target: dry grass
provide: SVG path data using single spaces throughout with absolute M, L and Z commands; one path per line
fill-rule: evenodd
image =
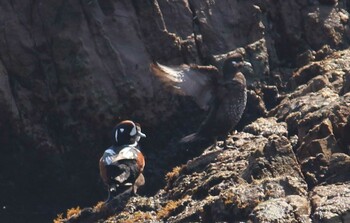
M 182 170 L 184 165 L 180 166 L 178 166 L 173 168 L 172 171 L 167 173 L 165 177 L 165 179 L 167 183 L 167 185 L 165 189 L 169 189 L 169 188 L 176 179 L 180 174 Z
M 231 206 L 233 205 L 239 209 L 243 209 L 252 208 L 256 206 L 261 202 L 262 202 L 261 198 L 257 198 L 253 200 L 247 200 L 243 199 L 236 194 L 230 192 L 228 193 L 227 193 L 223 196 L 222 197 L 223 201 L 226 206 Z
M 101 201 L 99 202 L 93 207 L 93 211 L 95 212 L 99 212 L 100 211 L 102 207 L 104 207 L 105 202 Z
M 62 223 L 64 219 L 63 217 L 63 213 L 59 214 L 58 214 L 56 219 L 53 220 L 54 223 Z
M 146 220 L 150 220 L 152 219 L 152 215 L 151 214 L 146 212 L 147 213 L 140 211 L 136 211 L 138 212 L 133 213 L 132 218 L 125 222 L 131 222 L 129 223 L 136 222 L 144 222 Z
M 167 218 L 170 214 L 172 212 L 176 209 L 177 209 L 179 205 L 181 202 L 181 200 L 176 200 L 178 201 L 170 201 L 164 206 L 166 207 L 164 207 L 157 212 L 157 219 L 161 220 L 162 219 Z
M 125 212 L 123 212 L 119 213 L 117 219 L 113 218 L 115 217 L 110 218 L 114 220 L 110 220 L 106 222 L 116 222 L 131 223 L 138 222 L 142 223 L 144 222 L 151 221 L 154 219 L 152 215 L 149 213 L 147 212 L 137 211 L 133 213 Z
M 173 178 L 177 178 L 179 175 L 182 168 L 183 167 L 178 166 L 176 167 L 174 167 L 172 171 L 167 173 L 165 177 L 166 181 L 170 181 L 175 179 Z
M 57 215 L 57 218 L 52 221 L 55 223 L 61 223 L 73 216 L 76 215 L 80 214 L 81 210 L 79 206 L 75 208 L 68 209 L 66 214 L 66 218 L 63 218 L 63 213 Z
M 73 215 L 77 215 L 80 214 L 81 210 L 79 206 L 78 207 L 69 209 L 67 211 L 67 218 L 69 218 L 73 216 Z

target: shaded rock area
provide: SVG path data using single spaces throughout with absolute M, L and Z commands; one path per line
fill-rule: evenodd
M 215 148 L 203 148 L 203 153 L 166 174 L 167 185 L 152 197 L 134 197 L 129 199 L 123 210 L 119 211 L 108 217 L 103 218 L 103 222 L 246 222 L 348 222 L 350 210 L 349 197 L 350 174 L 349 137 L 350 98 L 345 86 L 349 69 L 350 50 L 339 50 L 331 53 L 322 60 L 310 62 L 294 71 L 286 84 L 290 91 L 281 92 L 280 101 L 262 117 L 245 126 L 241 131 L 228 136 L 226 149 L 222 147 L 223 142 L 219 142 Z M 265 106 L 261 89 L 267 86 L 257 85 L 253 91 Z M 79 213 L 74 217 L 79 220 Z
M 106 192 L 98 175 L 98 159 L 111 143 L 111 128 L 122 119 L 131 119 L 140 123 L 147 137 L 141 144 L 146 158 L 146 184 L 137 197 L 121 196 L 109 204 L 100 203 L 93 208 L 73 209 L 57 218 L 57 222 L 187 222 L 191 221 L 266 222 L 349 222 L 350 142 L 350 100 L 349 1 L 305 1 L 235 0 L 229 1 L 159 0 L 81 1 L 66 0 L 26 1 L 1 1 L 0 6 L 0 150 L 0 219 L 5 222 L 47 222 L 70 207 L 89 207 L 104 199 Z M 168 92 L 150 73 L 149 64 L 155 60 L 170 66 L 186 63 L 220 66 L 226 56 L 239 51 L 253 66 L 253 70 L 245 71 L 248 85 L 248 100 L 246 110 L 236 130 L 226 139 L 227 147 L 220 140 L 215 148 L 202 148 L 198 155 L 179 149 L 177 143 L 180 138 L 194 131 L 206 115 L 191 99 Z

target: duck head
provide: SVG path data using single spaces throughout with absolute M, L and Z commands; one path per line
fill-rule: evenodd
M 226 79 L 230 79 L 235 78 L 236 75 L 242 75 L 240 72 L 241 69 L 245 67 L 247 67 L 250 69 L 252 69 L 252 65 L 248 62 L 244 61 L 243 57 L 242 55 L 237 53 L 229 57 L 225 60 L 222 68 L 223 78 Z

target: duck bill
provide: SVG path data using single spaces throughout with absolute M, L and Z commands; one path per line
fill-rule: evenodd
M 244 61 L 243 64 L 244 67 L 252 67 L 252 64 L 248 62 Z

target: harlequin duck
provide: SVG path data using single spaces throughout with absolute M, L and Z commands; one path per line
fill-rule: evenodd
M 139 147 L 138 142 L 141 137 L 146 137 L 146 135 L 141 132 L 141 128 L 139 124 L 129 120 L 125 120 L 116 125 L 113 130 L 113 138 L 114 144 L 105 151 L 99 162 L 100 174 L 103 181 L 108 187 L 109 195 L 107 201 L 111 200 L 115 196 L 131 188 L 132 193 L 136 194 L 137 189 L 146 182 L 142 173 L 145 166 L 145 159 Z
M 167 66 L 156 63 L 150 65 L 151 71 L 167 86 L 178 93 L 190 96 L 195 100 L 200 107 L 208 111 L 206 118 L 201 124 L 196 132 L 181 139 L 180 143 L 191 144 L 203 141 L 210 142 L 210 145 L 215 144 L 218 137 L 227 137 L 227 134 L 234 128 L 241 118 L 245 108 L 247 99 L 246 80 L 240 69 L 247 66 L 251 69 L 251 64 L 244 61 L 242 55 L 237 53 L 229 57 L 224 61 L 221 73 L 215 66 L 182 65 L 174 67 Z

